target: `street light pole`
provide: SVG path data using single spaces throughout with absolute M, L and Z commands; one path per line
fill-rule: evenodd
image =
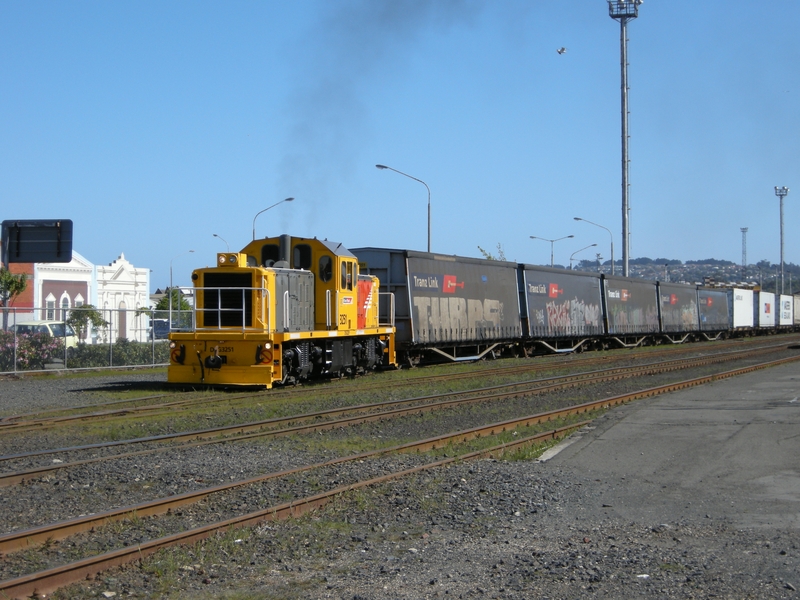
M 610 229 L 598 224 L 579 217 L 574 217 L 574 220 L 579 221 L 583 221 L 601 228 L 606 230 L 610 236 L 611 258 L 612 267 L 611 271 L 612 277 L 615 273 L 614 256 L 614 248 L 613 235 Z
M 260 211 L 254 216 L 253 223 L 253 240 L 257 239 L 256 238 L 256 232 L 255 225 L 256 219 L 259 215 L 284 202 L 290 202 L 294 200 L 294 197 L 289 197 L 274 204 Z
M 574 238 L 574 235 L 569 235 L 561 238 L 553 239 L 554 240 L 539 237 L 535 236 L 530 236 L 531 239 L 538 239 L 544 241 L 551 242 L 551 267 L 555 266 L 554 265 L 554 243 L 561 240 L 570 238 Z
M 189 253 L 193 253 L 195 250 L 189 250 L 189 251 L 181 253 L 177 255 L 170 260 L 170 276 L 169 299 L 169 329 L 172 330 L 172 313 L 173 291 L 173 261 L 177 258 Z
M 780 199 L 780 267 L 781 289 L 781 294 L 784 294 L 784 208 L 783 210 L 785 196 L 789 194 L 789 188 L 784 186 L 783 187 L 775 186 L 775 193 Z
M 213 236 L 216 237 L 222 241 L 226 244 L 227 249 L 228 253 L 230 250 L 229 245 L 225 239 L 218 235 L 219 234 L 214 233 Z
M 426 187 L 428 195 L 427 216 L 428 225 L 427 240 L 427 251 L 431 253 L 431 196 L 430 189 L 425 182 L 408 174 L 388 166 L 380 164 L 375 164 L 376 168 L 383 170 L 390 170 L 421 183 Z
M 596 247 L 598 245 L 595 243 L 574 252 L 570 257 L 570 270 L 574 269 L 573 268 L 572 266 L 573 262 L 573 257 L 580 252 L 587 249 L 592 247 Z
M 621 88 L 621 127 L 622 149 L 622 208 L 623 276 L 627 277 L 629 273 L 629 204 L 629 188 L 628 127 L 628 114 L 627 41 L 627 22 L 636 19 L 638 15 L 638 8 L 644 0 L 608 0 L 609 10 L 609 17 L 620 22 Z

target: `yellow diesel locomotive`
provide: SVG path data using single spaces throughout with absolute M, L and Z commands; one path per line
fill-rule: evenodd
M 384 314 L 391 315 L 392 298 L 385 294 L 379 295 L 379 280 L 373 276 L 360 274 L 357 258 L 338 242 L 282 235 L 253 241 L 239 252 L 217 254 L 217 266 L 194 270 L 192 274 L 194 300 L 193 325 L 189 331 L 174 331 L 169 334 L 171 352 L 167 381 L 183 384 L 272 386 L 276 384 L 290 384 L 314 377 L 353 375 L 381 367 L 395 366 L 395 330 L 390 316 L 380 323 L 378 301 L 388 302 Z

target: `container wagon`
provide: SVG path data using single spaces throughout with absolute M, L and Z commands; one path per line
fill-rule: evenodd
M 522 333 L 521 317 L 517 287 L 517 263 L 452 256 L 406 250 L 367 247 L 352 249 L 362 270 L 378 277 L 383 293 L 392 293 L 395 299 L 394 316 L 398 362 L 412 366 L 424 362 L 447 360 L 451 361 L 472 360 L 509 352 L 518 352 Z

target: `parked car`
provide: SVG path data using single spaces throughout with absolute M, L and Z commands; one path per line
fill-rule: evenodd
M 167 339 L 170 331 L 168 319 L 152 319 L 151 340 L 153 335 L 156 340 L 163 339 Z
M 77 347 L 78 339 L 77 335 L 72 326 L 61 321 L 54 321 L 42 320 L 36 321 L 21 322 L 14 325 L 17 334 L 44 333 L 55 338 L 64 339 L 67 348 Z

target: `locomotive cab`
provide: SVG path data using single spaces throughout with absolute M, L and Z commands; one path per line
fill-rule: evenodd
M 169 382 L 238 385 L 264 385 L 269 388 L 274 383 L 292 383 L 315 376 L 354 374 L 394 364 L 394 328 L 378 320 L 378 279 L 371 276 L 359 275 L 357 259 L 339 243 L 283 235 L 251 242 L 240 253 L 218 253 L 216 266 L 195 270 L 192 275 L 195 298 L 193 332 L 173 332 L 170 336 L 172 350 L 168 376 Z

